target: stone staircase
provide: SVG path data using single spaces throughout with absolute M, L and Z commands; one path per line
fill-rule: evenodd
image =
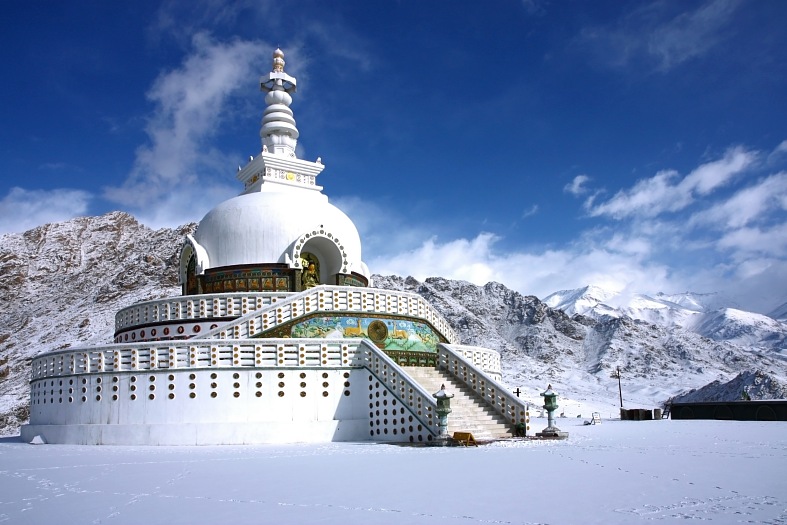
M 512 437 L 512 426 L 471 389 L 443 371 L 432 367 L 420 367 L 406 366 L 401 368 L 430 393 L 436 393 L 444 383 L 447 392 L 455 395 L 451 400 L 451 412 L 448 416 L 448 431 L 450 436 L 455 432 L 471 432 L 476 440 L 488 440 L 508 437 Z

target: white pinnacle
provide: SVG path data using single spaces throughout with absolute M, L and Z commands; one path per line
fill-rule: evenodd
M 299 134 L 292 111 L 289 107 L 292 101 L 291 93 L 296 92 L 296 79 L 284 73 L 284 54 L 278 47 L 273 54 L 273 71 L 260 78 L 260 90 L 267 93 L 265 99 L 267 107 L 263 115 L 260 133 L 263 147 L 273 154 L 295 157 L 295 149 Z

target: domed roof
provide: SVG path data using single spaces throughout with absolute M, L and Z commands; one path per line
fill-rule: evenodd
M 342 255 L 343 264 L 336 270 L 345 273 L 356 272 L 368 277 L 368 271 L 361 259 L 361 241 L 355 225 L 343 212 L 328 202 L 328 198 L 319 192 L 257 191 L 235 197 L 219 204 L 202 219 L 194 236 L 195 241 L 206 251 L 208 268 L 241 265 L 276 263 L 286 263 L 295 268 L 301 267 L 299 257 L 307 242 L 322 239 L 323 251 L 329 243 L 335 246 L 334 250 Z

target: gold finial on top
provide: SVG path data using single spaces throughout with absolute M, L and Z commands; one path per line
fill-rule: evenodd
M 273 72 L 283 72 L 285 63 L 284 58 L 284 54 L 281 49 L 277 48 L 273 54 Z

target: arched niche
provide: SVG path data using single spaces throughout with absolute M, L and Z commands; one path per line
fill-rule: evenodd
M 294 244 L 292 253 L 290 257 L 290 266 L 296 269 L 307 271 L 309 266 L 304 267 L 304 260 L 315 256 L 318 262 L 315 266 L 319 269 L 319 284 L 335 284 L 337 275 L 341 273 L 348 273 L 349 264 L 347 260 L 346 252 L 339 239 L 330 233 L 323 230 L 316 230 L 300 236 Z
M 209 267 L 209 262 L 207 254 L 203 247 L 197 243 L 191 235 L 187 235 L 183 245 L 181 249 L 179 261 L 179 282 L 183 294 L 187 295 L 191 293 L 200 293 L 196 291 L 197 284 L 197 275 L 202 274 L 205 269 Z

